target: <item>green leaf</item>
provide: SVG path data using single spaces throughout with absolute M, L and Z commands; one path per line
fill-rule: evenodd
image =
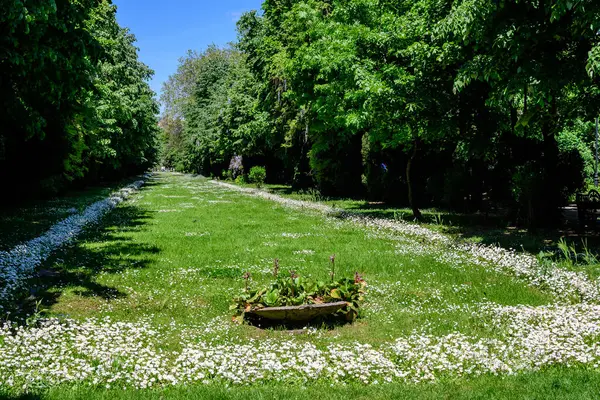
M 269 292 L 264 296 L 264 304 L 270 307 L 277 306 L 279 303 L 279 291 L 277 290 L 273 290 Z

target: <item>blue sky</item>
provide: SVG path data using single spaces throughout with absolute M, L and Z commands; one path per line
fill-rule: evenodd
M 138 40 L 137 45 L 140 49 L 139 54 L 142 61 L 156 72 L 151 84 L 152 89 L 159 94 L 163 82 L 177 69 L 178 59 L 186 53 L 188 49 L 203 50 L 209 45 L 214 44 L 222 46 L 236 39 L 235 23 L 243 11 L 259 9 L 263 0 L 172 0 L 168 1 L 160 0 L 113 0 L 113 4 L 118 5 L 117 18 L 121 26 L 129 28 Z

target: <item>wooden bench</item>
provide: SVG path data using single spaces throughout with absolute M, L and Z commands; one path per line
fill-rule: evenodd
M 581 227 L 587 226 L 596 228 L 598 214 L 598 210 L 600 210 L 600 193 L 596 190 L 590 190 L 587 194 L 579 193 L 576 196 L 577 209 L 578 213 L 578 217 Z

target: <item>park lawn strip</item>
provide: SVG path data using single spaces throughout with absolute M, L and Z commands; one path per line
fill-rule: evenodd
M 277 195 L 295 200 L 315 202 L 360 216 L 392 220 L 417 224 L 433 231 L 440 232 L 460 240 L 475 243 L 499 246 L 509 249 L 515 249 L 536 256 L 543 252 L 552 252 L 555 260 L 560 260 L 564 254 L 558 249 L 558 244 L 562 238 L 571 246 L 576 248 L 581 262 L 583 254 L 589 249 L 598 259 L 600 246 L 600 236 L 594 234 L 582 235 L 574 233 L 572 228 L 564 230 L 559 229 L 541 230 L 532 232 L 523 227 L 510 226 L 507 217 L 493 214 L 481 213 L 472 213 L 468 214 L 433 208 L 420 209 L 423 215 L 423 221 L 415 221 L 411 209 L 391 205 L 384 202 L 371 202 L 365 199 L 355 198 L 333 198 L 322 196 L 315 190 L 306 190 L 294 191 L 290 185 L 276 184 L 265 184 L 263 190 Z M 583 264 L 571 263 L 563 263 L 563 267 L 571 269 L 584 271 L 594 277 L 600 277 L 600 262 L 587 262 Z M 236 185 L 248 188 L 255 188 L 255 185 L 235 183 Z
M 43 267 L 57 272 L 55 276 L 34 281 L 34 298 L 43 300 L 37 312 L 50 320 L 24 326 L 15 340 L 13 328 L 7 327 L 0 337 L 0 352 L 6 361 L 0 368 L 0 379 L 8 391 L 36 390 L 39 386 L 65 384 L 136 388 L 205 384 L 209 383 L 238 384 L 294 382 L 302 385 L 398 382 L 405 383 L 532 371 L 556 364 L 597 368 L 600 355 L 597 344 L 600 309 L 597 305 L 565 302 L 549 291 L 526 285 L 517 279 L 473 262 L 458 266 L 435 254 L 420 251 L 402 235 L 383 229 L 369 229 L 349 221 L 310 210 L 285 207 L 268 200 L 242 195 L 236 190 L 220 187 L 200 178 L 177 174 L 157 174 L 148 185 L 82 236 L 81 240 L 56 253 Z M 232 298 L 244 285 L 241 275 L 250 271 L 253 286 L 270 283 L 273 258 L 280 258 L 281 274 L 294 269 L 298 274 L 327 280 L 331 255 L 336 254 L 337 277 L 363 273 L 369 285 L 369 294 L 360 321 L 331 330 L 307 327 L 307 334 L 292 338 L 287 332 L 233 325 L 228 307 Z M 34 361 L 23 364 L 23 357 Z
M 259 197 L 278 202 L 289 207 L 314 210 L 353 222 L 359 226 L 369 229 L 378 233 L 383 230 L 388 230 L 387 237 L 398 242 L 396 253 L 433 255 L 436 259 L 459 268 L 470 268 L 474 263 L 490 270 L 508 273 L 526 281 L 532 285 L 549 289 L 564 300 L 600 301 L 600 286 L 596 279 L 590 279 L 590 275 L 583 271 L 575 271 L 547 260 L 523 253 L 518 253 L 512 249 L 504 249 L 498 246 L 485 245 L 457 240 L 452 237 L 417 224 L 378 218 L 373 218 L 346 212 L 342 209 L 337 209 L 318 202 L 294 200 L 264 191 L 217 181 L 210 181 L 215 184 L 242 192 L 247 195 Z
M 468 271 L 449 267 L 427 254 L 398 256 L 395 241 L 375 236 L 346 222 L 279 206 L 269 201 L 255 199 L 213 186 L 205 181 L 177 175 L 160 177 L 164 184 L 145 189 L 130 202 L 116 209 L 107 219 L 107 223 L 83 236 L 80 243 L 55 256 L 54 268 L 68 268 L 73 272 L 72 260 L 77 260 L 79 273 L 99 272 L 96 283 L 119 289 L 121 293 L 104 297 L 92 291 L 87 297 L 98 302 L 98 306 L 107 311 L 101 314 L 130 320 L 140 313 L 139 307 L 151 307 L 141 312 L 163 320 L 172 317 L 178 322 L 186 322 L 198 314 L 196 307 L 214 317 L 227 312 L 231 298 L 243 285 L 242 275 L 249 271 L 257 285 L 270 282 L 273 259 L 280 258 L 282 274 L 292 269 L 304 276 L 328 279 L 330 255 L 336 254 L 338 275 L 351 276 L 357 271 L 366 275 L 373 290 L 381 290 L 385 299 L 390 297 L 399 300 L 394 308 L 402 313 L 432 303 L 438 308 L 443 303 L 472 305 L 485 299 L 503 304 L 547 304 L 553 300 L 551 295 L 523 285 L 516 280 L 478 268 Z M 70 296 L 76 304 L 88 289 L 72 287 L 54 307 L 65 312 Z M 91 316 L 84 310 L 78 317 Z M 165 308 L 164 313 L 154 308 Z M 177 312 L 167 311 L 178 307 Z

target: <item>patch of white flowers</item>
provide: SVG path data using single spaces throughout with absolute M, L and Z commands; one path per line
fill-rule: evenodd
M 108 198 L 94 203 L 86 208 L 83 212 L 74 214 L 55 224 L 43 235 L 15 247 L 9 251 L 0 251 L 0 302 L 7 300 L 34 272 L 35 268 L 48 258 L 54 251 L 76 238 L 86 226 L 95 223 L 116 206 L 134 193 L 143 185 L 144 181 L 139 180 L 111 194 Z
M 297 254 L 296 255 L 300 254 L 307 255 L 312 255 L 316 253 L 312 250 L 304 249 L 305 250 L 301 250 L 293 251 L 293 254 Z
M 338 342 L 318 338 L 310 342 L 302 339 L 238 339 L 233 335 L 215 338 L 211 336 L 214 331 L 228 332 L 217 327 L 229 324 L 220 319 L 210 323 L 209 336 L 192 330 L 181 336 L 178 346 L 162 347 L 168 340 L 169 332 L 160 332 L 144 321 L 133 323 L 91 319 L 82 322 L 52 319 L 41 322 L 37 327 L 18 327 L 5 324 L 0 328 L 0 386 L 24 388 L 65 383 L 82 383 L 93 385 L 144 388 L 159 386 L 214 382 L 240 384 L 262 383 L 267 381 L 286 382 L 324 381 L 334 383 L 351 382 L 368 383 L 432 381 L 442 377 L 476 376 L 483 374 L 512 374 L 558 364 L 569 366 L 586 365 L 595 368 L 600 367 L 600 343 L 596 340 L 600 332 L 600 306 L 582 304 L 574 306 L 510 307 L 487 303 L 473 311 L 493 336 L 489 337 L 470 336 L 457 332 L 439 336 L 416 331 L 409 335 L 376 345 L 354 341 Z
M 534 286 L 546 288 L 551 291 L 560 299 L 593 302 L 600 302 L 600 285 L 598 281 L 590 279 L 584 272 L 571 271 L 548 262 L 543 264 L 534 256 L 524 253 L 520 253 L 497 246 L 477 244 L 457 241 L 448 236 L 414 223 L 387 219 L 367 217 L 346 212 L 317 202 L 293 200 L 260 190 L 242 187 L 218 181 L 210 181 L 216 184 L 229 189 L 273 201 L 292 208 L 318 211 L 327 215 L 343 216 L 346 221 L 369 228 L 371 237 L 385 237 L 398 242 L 397 254 L 432 255 L 439 261 L 460 269 L 475 265 L 515 276 Z

